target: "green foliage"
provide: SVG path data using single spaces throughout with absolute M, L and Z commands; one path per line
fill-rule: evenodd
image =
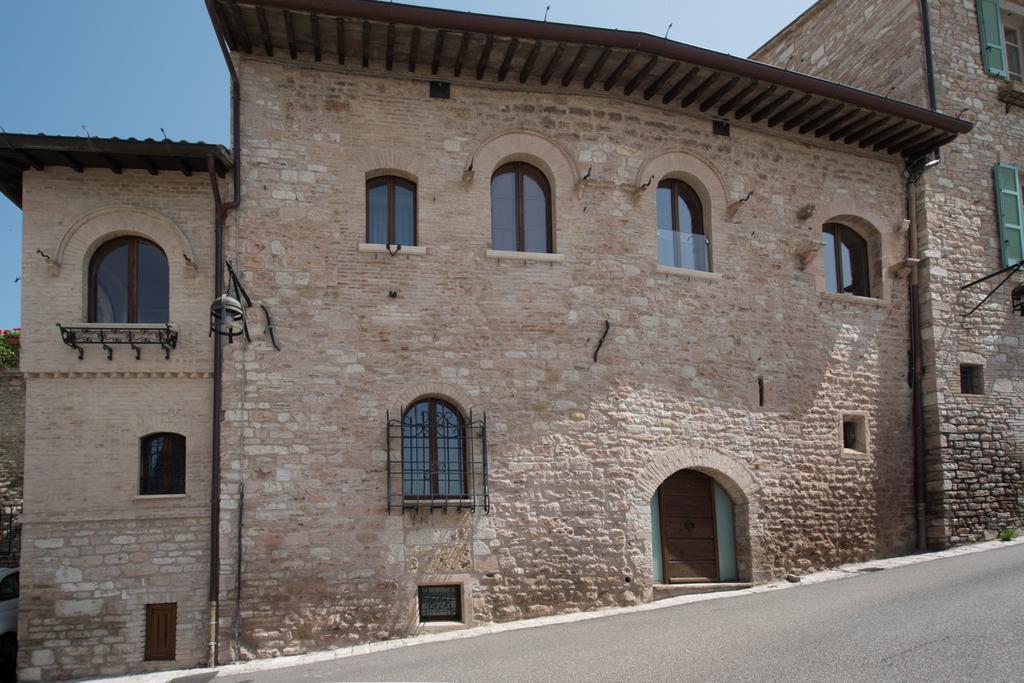
M 20 341 L 20 330 L 0 330 L 0 368 L 7 368 L 18 367 L 20 355 L 20 345 L 16 344 Z M 15 343 L 13 344 L 8 343 L 8 339 L 12 339 Z
M 1011 541 L 1018 537 L 1019 533 L 1018 529 L 1012 528 L 1006 528 L 1001 531 L 999 535 L 999 540 L 1006 542 Z

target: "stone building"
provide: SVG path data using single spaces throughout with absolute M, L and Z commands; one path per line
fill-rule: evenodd
M 1024 336 L 1019 315 L 1012 310 L 1011 292 L 1024 279 L 1016 274 L 987 301 L 978 306 L 1003 276 L 963 290 L 970 283 L 1024 258 L 1018 166 L 1024 161 L 1024 96 L 1020 31 L 1024 29 L 1024 4 L 1001 0 L 866 0 L 854 3 L 820 0 L 751 57 L 941 111 L 950 111 L 975 123 L 974 132 L 951 143 L 912 187 L 918 218 L 917 263 L 913 277 L 919 284 L 921 332 L 923 344 L 923 415 L 927 471 L 927 541 L 937 547 L 994 537 L 1001 529 L 1024 526 L 1024 363 L 1020 355 Z M 884 122 L 868 121 L 869 131 L 884 127 Z
M 695 583 L 744 583 L 905 551 L 916 544 L 908 242 L 904 165 L 969 131 L 970 124 L 925 108 L 762 64 L 639 34 L 353 0 L 209 2 L 233 80 L 234 150 L 184 143 L 9 136 L 1 185 L 24 207 L 24 370 L 28 400 L 20 673 L 27 680 L 146 670 L 304 651 L 483 623 L 642 602 Z M 885 132 L 848 140 L 831 134 L 866 116 L 883 118 Z M 239 278 L 225 278 L 222 254 Z

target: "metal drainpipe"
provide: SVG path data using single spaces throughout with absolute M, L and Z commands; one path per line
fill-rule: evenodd
M 922 352 L 921 313 L 918 267 L 916 263 L 912 268 L 909 287 L 910 303 L 911 347 L 913 375 L 912 417 L 914 444 L 914 486 L 916 537 L 916 548 L 924 551 L 927 547 L 927 531 L 926 522 L 927 502 L 923 407 L 923 388 L 924 368 Z M 917 179 L 912 171 L 907 179 L 906 190 L 909 224 L 908 237 L 910 258 L 918 259 L 917 220 Z
M 923 38 L 926 61 L 927 81 L 930 108 L 933 112 L 937 110 L 934 64 L 930 26 L 929 9 L 928 0 L 921 0 L 922 26 Z M 938 156 L 938 149 L 936 153 Z
M 209 619 L 209 643 L 208 666 L 217 666 L 218 643 L 220 544 L 219 532 L 220 516 L 221 450 L 220 445 L 221 429 L 223 350 L 221 336 L 214 334 L 211 482 L 210 498 L 211 510 L 210 535 L 211 541 L 208 595 Z M 215 296 L 219 295 L 223 286 L 224 268 L 223 228 L 228 211 L 235 209 L 240 205 L 240 192 L 239 81 L 228 51 L 222 28 L 214 10 L 213 0 L 206 0 L 206 7 L 229 72 L 231 84 L 232 140 L 232 167 L 233 199 L 227 203 L 221 202 L 219 190 L 213 170 L 212 158 L 208 159 L 215 206 Z

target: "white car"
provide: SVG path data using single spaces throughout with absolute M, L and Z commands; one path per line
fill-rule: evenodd
M 0 683 L 4 683 L 16 681 L 17 635 L 19 592 L 19 568 L 10 568 L 0 569 Z

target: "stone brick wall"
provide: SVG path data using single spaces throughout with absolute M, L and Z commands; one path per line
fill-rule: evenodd
M 271 308 L 281 352 L 274 351 L 254 313 L 252 343 L 227 346 L 223 451 L 225 457 L 223 586 L 232 587 L 239 484 L 245 484 L 242 542 L 241 655 L 266 656 L 404 635 L 417 629 L 415 586 L 440 580 L 464 584 L 468 622 L 498 621 L 649 600 L 652 586 L 649 499 L 671 468 L 698 467 L 721 480 L 740 511 L 737 524 L 750 551 L 740 570 L 756 580 L 904 551 L 913 544 L 907 282 L 893 279 L 888 267 L 906 253 L 900 165 L 890 158 L 848 152 L 734 124 L 730 138 L 713 137 L 706 118 L 579 93 L 553 94 L 453 83 L 451 100 L 428 100 L 426 81 L 250 58 L 241 61 L 243 202 L 228 235 L 250 295 Z M 440 395 L 488 419 L 492 508 L 490 514 L 386 514 L 385 420 L 420 394 Z M 546 173 L 553 187 L 557 262 L 489 259 L 489 176 L 505 160 L 528 160 Z M 697 185 L 711 216 L 714 277 L 683 276 L 658 271 L 654 192 L 636 193 L 648 176 L 685 178 Z M 822 257 L 802 269 L 799 254 L 835 216 L 874 227 L 882 299 L 862 301 L 822 294 Z M 418 182 L 420 255 L 363 252 L 366 178 L 381 172 L 398 172 Z M 865 411 L 873 447 L 866 457 L 842 453 L 838 430 L 841 411 Z M 233 615 L 224 609 L 222 642 L 233 643 Z M 612 325 L 596 364 L 591 357 L 606 320 Z M 751 191 L 755 194 L 730 217 L 725 208 Z M 766 380 L 767 405 L 758 406 L 757 377 Z M 591 168 L 589 184 L 575 181 Z
M 993 537 L 1002 528 L 1024 525 L 1024 363 L 1021 359 L 1021 320 L 1010 313 L 1009 294 L 1018 277 L 969 318 L 962 317 L 989 291 L 984 287 L 961 293 L 960 286 L 1002 267 L 991 167 L 996 163 L 1024 164 L 1024 126 L 1019 109 L 1008 110 L 996 95 L 1004 80 L 987 75 L 982 67 L 975 3 L 951 0 L 929 2 L 938 110 L 975 121 L 975 130 L 942 150 L 942 164 L 927 172 L 919 185 L 919 247 L 923 260 L 920 268 L 923 308 L 929 508 L 929 542 L 936 547 Z M 828 58 L 795 60 L 793 68 L 883 93 L 897 75 L 906 76 L 893 91 L 901 97 L 926 105 L 927 85 L 923 71 L 895 68 L 923 57 L 919 11 L 916 25 L 911 17 L 910 0 L 878 0 L 848 4 L 829 0 L 820 3 L 753 55 L 758 59 L 784 65 L 792 55 L 803 55 L 827 45 Z M 960 394 L 959 364 L 984 364 L 986 392 L 982 397 Z M 879 19 L 897 17 L 888 33 L 875 30 Z
M 920 4 L 920 0 L 820 0 L 749 57 L 754 60 L 779 65 L 791 70 L 816 76 L 925 107 L 929 106 Z
M 26 389 L 25 480 L 19 638 L 20 680 L 50 680 L 192 665 L 205 660 L 206 591 L 209 555 L 209 481 L 211 437 L 212 343 L 207 339 L 208 309 L 212 297 L 212 201 L 207 178 L 126 170 L 120 175 L 96 168 L 81 172 L 49 168 L 25 173 L 24 194 L 22 370 Z M 85 321 L 86 275 L 90 256 L 106 239 L 132 233 L 154 240 L 167 253 L 170 269 L 171 321 L 179 331 L 179 342 L 168 361 L 158 347 L 143 347 L 139 361 L 126 346 L 116 346 L 110 361 L 98 346 L 86 347 L 84 360 L 63 344 L 55 325 Z M 140 437 L 165 430 L 186 436 L 186 494 L 168 497 L 138 497 Z M 177 659 L 171 662 L 143 662 L 145 603 L 178 602 Z M 49 262 L 37 254 L 37 248 L 50 256 Z

